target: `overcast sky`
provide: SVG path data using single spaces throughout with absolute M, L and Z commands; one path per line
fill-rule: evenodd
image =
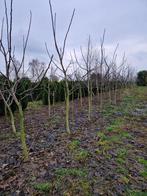
M 93 45 L 98 46 L 104 29 L 106 29 L 106 36 L 105 43 L 106 51 L 108 54 L 113 51 L 117 43 L 119 43 L 119 48 L 118 52 L 121 56 L 125 51 L 129 64 L 138 71 L 138 70 L 147 69 L 147 0 L 52 0 L 53 7 L 57 14 L 57 20 L 58 40 L 62 41 L 67 26 L 74 7 L 76 11 L 72 27 L 68 39 L 67 48 L 67 52 L 77 49 L 78 50 L 80 46 L 85 46 L 89 35 L 91 35 L 93 41 Z M 26 56 L 26 62 L 30 61 L 32 58 L 36 58 L 47 63 L 48 59 L 45 49 L 44 43 L 47 42 L 49 50 L 53 53 L 53 47 L 51 27 L 48 0 L 14 0 L 13 11 L 14 18 L 13 19 L 13 38 L 16 49 L 16 58 L 20 59 L 22 44 L 22 36 L 26 33 L 29 19 L 29 11 L 31 10 L 33 15 L 32 24 Z M 0 23 L 4 15 L 3 4 L 3 0 L 0 0 Z M 2 69 L 2 59 L 0 59 L 0 69 Z M 10 0 L 6 1 L 10 3 Z

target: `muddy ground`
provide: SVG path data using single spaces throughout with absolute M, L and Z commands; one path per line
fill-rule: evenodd
M 73 106 L 71 103 L 70 119 L 71 135 L 66 133 L 64 121 L 65 112 L 63 103 L 59 103 L 52 108 L 51 117 L 48 116 L 48 108 L 35 103 L 29 106 L 25 113 L 25 121 L 27 133 L 27 144 L 29 148 L 29 160 L 25 162 L 23 160 L 21 146 L 19 137 L 14 137 L 10 125 L 9 120 L 4 117 L 0 117 L 0 196 L 26 196 L 24 195 L 34 196 L 45 195 L 58 196 L 62 195 L 67 196 L 86 196 L 90 195 L 97 196 L 102 195 L 106 196 L 131 195 L 143 196 L 147 195 L 147 87 L 138 88 L 126 90 L 118 100 L 116 105 L 112 104 L 108 104 L 107 96 L 105 96 L 104 103 L 104 108 L 100 110 L 97 96 L 93 98 L 93 105 L 92 109 L 91 120 L 88 120 L 87 98 L 84 99 L 82 109 L 78 100 L 74 101 Z M 16 118 L 17 130 L 19 130 L 17 113 Z

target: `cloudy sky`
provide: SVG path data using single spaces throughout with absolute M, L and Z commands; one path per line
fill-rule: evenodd
M 62 44 L 63 37 L 71 15 L 74 8 L 76 9 L 76 12 L 68 40 L 67 47 L 67 53 L 74 49 L 78 50 L 80 46 L 85 46 L 89 35 L 92 37 L 93 45 L 98 47 L 100 42 L 100 38 L 105 27 L 106 33 L 105 43 L 106 51 L 109 55 L 113 51 L 117 43 L 119 43 L 119 48 L 118 52 L 120 57 L 125 52 L 128 59 L 128 63 L 137 71 L 143 69 L 147 69 L 147 0 L 59 0 L 52 0 L 53 7 L 57 14 L 57 21 L 58 39 Z M 32 24 L 26 56 L 26 63 L 33 58 L 37 58 L 41 61 L 48 62 L 48 59 L 45 48 L 44 43 L 47 42 L 50 52 L 53 52 L 53 46 L 49 8 L 48 0 L 14 0 L 13 9 L 13 42 L 16 48 L 16 56 L 19 60 L 21 56 L 22 42 L 22 36 L 26 33 L 29 20 L 29 11 L 31 10 L 33 15 Z M 4 15 L 3 0 L 0 0 L 0 24 Z M 2 58 L 0 55 L 0 68 L 2 71 Z M 10 3 L 10 0 L 6 1 Z

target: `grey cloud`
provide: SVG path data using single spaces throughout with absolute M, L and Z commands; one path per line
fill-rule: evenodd
M 116 45 L 119 41 L 121 47 L 120 48 L 122 53 L 126 50 L 127 55 L 131 62 L 133 66 L 138 68 L 138 63 L 142 64 L 144 67 L 147 63 L 145 59 L 147 50 L 146 48 L 141 49 L 142 45 L 135 41 L 138 40 L 142 43 L 147 43 L 147 27 L 146 23 L 147 13 L 147 1 L 145 0 L 86 0 L 60 0 L 52 0 L 52 2 L 54 9 L 57 13 L 58 39 L 62 40 L 64 34 L 70 18 L 73 8 L 75 8 L 76 12 L 72 27 L 69 36 L 68 40 L 67 49 L 79 48 L 80 45 L 85 45 L 89 34 L 91 34 L 95 45 L 99 44 L 100 37 L 102 34 L 104 28 L 106 28 L 106 36 L 105 45 Z M 53 51 L 53 45 L 51 27 L 50 15 L 49 11 L 48 0 L 42 0 L 44 1 L 36 0 L 28 0 L 22 1 L 18 0 L 14 0 L 14 27 L 13 31 L 15 44 L 18 50 L 17 52 L 20 56 L 22 40 L 22 35 L 26 33 L 28 24 L 29 16 L 29 11 L 32 10 L 33 16 L 32 25 L 27 52 L 28 55 L 27 58 L 32 58 L 33 56 L 47 60 L 48 58 L 45 51 L 44 42 L 47 42 L 49 47 L 50 51 Z M 0 1 L 0 22 L 3 15 L 3 1 Z M 134 47 L 138 47 L 138 51 L 133 51 Z M 144 54 L 140 52 L 143 50 Z

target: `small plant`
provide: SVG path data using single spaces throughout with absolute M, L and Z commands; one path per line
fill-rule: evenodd
M 73 140 L 68 146 L 69 150 L 73 151 L 74 150 L 78 148 L 80 144 L 80 141 L 78 140 Z
M 52 186 L 52 184 L 47 182 L 45 183 L 39 183 L 34 185 L 34 188 L 39 191 L 46 192 L 46 193 L 50 191 Z
M 75 155 L 75 159 L 79 161 L 84 161 L 88 158 L 89 154 L 89 152 L 85 150 L 81 149 L 83 150 L 78 151 Z

